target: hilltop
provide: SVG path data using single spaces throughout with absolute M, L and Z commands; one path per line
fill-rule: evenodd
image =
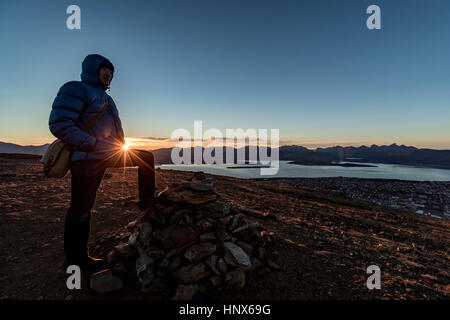
M 305 188 L 279 183 L 214 176 L 220 200 L 263 211 L 269 211 L 276 216 L 277 220 L 262 220 L 249 216 L 249 222 L 262 224 L 265 229 L 277 235 L 277 240 L 267 253 L 281 268 L 254 276 L 244 289 L 237 291 L 218 291 L 205 295 L 198 295 L 200 300 L 247 299 L 445 299 L 449 293 L 450 274 L 447 248 L 450 244 L 449 221 L 429 218 L 412 213 L 389 209 L 326 192 L 310 191 Z M 61 271 L 64 216 L 70 201 L 70 175 L 61 180 L 43 178 L 37 157 L 3 157 L 0 161 L 0 231 L 3 236 L 0 245 L 0 256 L 4 257 L 0 270 L 0 298 L 10 299 L 155 299 L 132 288 L 105 295 L 96 294 L 89 290 L 70 291 L 65 287 L 66 275 Z M 97 256 L 105 256 L 123 235 L 124 226 L 142 216 L 137 207 L 137 169 L 109 169 L 100 187 L 93 213 L 92 235 L 90 239 L 91 253 Z M 193 174 L 180 171 L 157 170 L 157 187 L 159 191 L 170 185 L 187 179 Z M 381 269 L 382 289 L 370 291 L 366 286 L 366 267 L 377 264 Z

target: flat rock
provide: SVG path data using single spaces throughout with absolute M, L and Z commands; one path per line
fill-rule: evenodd
M 99 293 L 105 293 L 118 290 L 123 287 L 123 283 L 121 279 L 114 276 L 109 268 L 95 273 L 91 275 L 90 282 L 90 288 Z
M 209 178 L 201 179 L 202 180 L 195 178 L 187 182 L 187 186 L 192 189 L 198 191 L 206 192 L 209 191 L 213 191 L 214 187 L 214 180 L 213 178 Z
M 173 296 L 173 300 L 191 300 L 193 297 L 198 291 L 199 287 L 197 284 L 187 285 L 180 284 L 177 288 L 177 290 L 174 297 Z
M 208 256 L 212 254 L 216 251 L 216 247 L 217 246 L 212 243 L 207 242 L 203 242 L 203 243 L 196 244 L 187 248 L 184 255 L 186 259 L 187 259 L 191 262 L 197 262 Z
M 195 212 L 197 215 L 205 217 L 218 218 L 224 217 L 229 215 L 230 211 L 230 206 L 228 203 L 224 202 L 217 201 L 215 202 L 207 203 L 199 205 L 195 207 Z
M 229 224 L 228 227 L 231 232 L 234 233 L 241 231 L 247 228 L 248 228 L 248 224 L 243 214 L 237 214 L 235 215 L 234 215 Z
M 114 247 L 114 251 L 116 251 L 119 257 L 125 259 L 129 259 L 134 258 L 137 254 L 137 250 L 128 245 L 128 243 L 123 243 Z
M 184 225 L 173 225 L 154 233 L 153 238 L 159 242 L 164 249 L 184 247 L 183 246 L 195 240 L 197 236 L 196 232 L 192 227 Z
M 227 289 L 233 289 L 231 290 L 241 289 L 245 286 L 245 282 L 246 278 L 244 270 L 240 268 L 238 268 L 227 273 L 225 277 L 225 285 Z
M 242 248 L 232 242 L 224 242 L 224 246 L 227 251 L 228 252 L 232 255 L 234 259 L 238 264 L 240 266 L 246 268 L 246 269 L 251 267 L 251 263 L 250 258 L 245 252 Z
M 176 187 L 168 188 L 160 193 L 159 196 L 170 201 L 177 202 L 192 204 L 202 204 L 210 202 L 215 201 L 219 198 L 219 195 L 213 192 L 202 192 L 193 190 L 184 186 L 185 185 L 181 185 Z
M 202 241 L 215 241 L 216 239 L 216 234 L 213 232 L 207 232 L 209 233 L 200 234 L 199 239 Z
M 191 284 L 196 283 L 202 279 L 207 277 L 211 275 L 211 271 L 207 269 L 205 264 L 202 262 L 198 262 L 200 263 L 191 264 L 180 268 L 172 273 L 172 277 L 177 281 L 184 284 Z

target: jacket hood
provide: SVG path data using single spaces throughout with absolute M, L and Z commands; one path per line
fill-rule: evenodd
M 81 80 L 95 87 L 100 88 L 104 90 L 109 89 L 100 83 L 98 72 L 100 65 L 105 61 L 112 63 L 108 59 L 98 54 L 92 54 L 87 56 L 82 63 L 82 67 Z

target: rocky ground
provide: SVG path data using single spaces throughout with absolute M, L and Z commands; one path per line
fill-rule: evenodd
M 267 257 L 282 270 L 266 267 L 248 277 L 243 288 L 218 288 L 196 293 L 194 300 L 255 299 L 446 299 L 450 292 L 450 280 L 448 247 L 450 242 L 449 221 L 429 218 L 406 212 L 391 210 L 326 192 L 314 191 L 278 183 L 214 176 L 216 193 L 220 196 L 220 201 L 273 214 L 277 219 L 261 219 L 250 214 L 245 216 L 249 224 L 257 224 L 276 235 L 276 239 L 266 250 Z M 125 283 L 121 290 L 102 294 L 89 289 L 89 274 L 83 277 L 82 290 L 67 290 L 66 285 L 67 276 L 61 269 L 63 256 L 62 243 L 64 216 L 70 202 L 70 175 L 60 180 L 43 178 L 38 158 L 19 156 L 1 156 L 0 161 L 0 258 L 0 299 L 161 299 L 160 295 L 145 293 L 133 282 Z M 143 217 L 137 206 L 137 169 L 109 169 L 100 187 L 94 209 L 90 246 L 92 255 L 104 257 L 125 238 L 129 223 Z M 157 170 L 157 187 L 159 191 L 190 178 L 193 173 Z M 381 290 L 368 290 L 366 269 L 371 264 L 381 268 Z

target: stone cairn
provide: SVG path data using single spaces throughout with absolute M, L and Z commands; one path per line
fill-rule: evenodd
M 271 213 L 263 212 L 219 201 L 219 195 L 214 192 L 214 178 L 208 178 L 201 172 L 197 172 L 191 179 L 181 184 L 167 188 L 158 195 L 158 201 L 154 208 L 147 209 L 141 218 L 129 223 L 122 243 L 115 246 L 106 259 L 109 268 L 93 274 L 90 280 L 90 285 L 93 290 L 102 293 L 123 288 L 124 281 L 134 281 L 143 293 L 152 293 L 163 299 L 190 300 L 197 292 L 202 293 L 208 290 L 235 290 L 243 288 L 251 274 L 279 268 L 277 264 L 265 257 L 266 244 L 274 242 L 275 234 L 267 232 L 260 224 L 249 224 L 246 218 L 247 214 L 260 219 L 276 219 Z

